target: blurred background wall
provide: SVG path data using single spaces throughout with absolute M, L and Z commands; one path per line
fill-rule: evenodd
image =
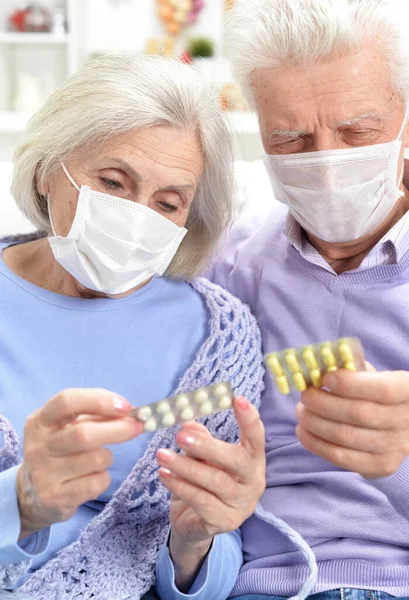
M 82 64 L 94 56 L 109 52 L 171 54 L 193 62 L 219 89 L 221 102 L 234 137 L 235 155 L 237 159 L 258 160 L 262 152 L 256 116 L 248 110 L 241 93 L 232 76 L 226 54 L 224 35 L 225 18 L 232 0 L 41 0 L 37 2 L 17 0 L 0 0 L 0 160 L 8 162 L 30 116 L 59 84 Z

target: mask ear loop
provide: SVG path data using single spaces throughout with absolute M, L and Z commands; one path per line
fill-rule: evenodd
M 61 166 L 65 174 L 71 183 L 77 190 L 79 192 L 80 192 L 80 188 L 73 179 L 71 175 L 69 173 L 64 163 L 62 162 L 61 161 Z
M 406 127 L 409 114 L 409 105 L 406 109 L 404 120 L 403 122 L 397 138 L 398 141 L 402 141 L 403 144 L 402 136 L 404 132 Z M 405 167 L 405 157 L 404 157 L 402 165 L 401 173 L 400 174 L 398 186 L 399 188 L 403 180 Z
M 76 189 L 79 193 L 81 191 L 80 188 L 73 179 L 71 175 L 69 173 L 64 163 L 60 162 L 61 166 L 65 174 L 70 182 Z M 59 235 L 56 232 L 53 222 L 51 214 L 50 205 L 50 198 L 48 193 L 47 195 L 47 202 L 48 214 L 53 235 L 55 236 Z

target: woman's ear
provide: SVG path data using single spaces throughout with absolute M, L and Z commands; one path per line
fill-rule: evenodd
M 409 117 L 408 119 L 404 130 L 403 141 L 405 148 L 409 148 Z
M 50 190 L 49 179 L 48 177 L 44 179 L 40 179 L 36 173 L 35 180 L 35 186 L 37 194 L 41 197 L 45 197 L 49 194 Z

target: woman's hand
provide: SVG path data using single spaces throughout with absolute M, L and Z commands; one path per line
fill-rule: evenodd
M 58 522 L 67 520 L 73 516 L 79 506 L 89 500 L 95 499 L 110 486 L 110 478 L 106 470 L 112 465 L 112 452 L 103 446 L 128 441 L 140 435 L 143 425 L 128 416 L 132 408 L 126 400 L 108 391 L 100 389 L 68 389 L 58 394 L 27 419 L 24 432 L 24 458 L 17 477 L 17 493 L 21 518 L 21 530 L 20 539 Z
M 234 531 L 242 525 L 244 521 L 252 515 L 259 499 L 265 489 L 265 445 L 264 428 L 257 411 L 246 399 L 239 397 L 234 402 L 235 413 L 240 429 L 240 444 L 234 445 L 214 439 L 205 427 L 197 423 L 185 423 L 176 438 L 179 445 L 184 451 L 186 455 L 180 455 L 169 450 L 162 449 L 157 452 L 157 457 L 161 467 L 159 471 L 162 482 L 172 493 L 170 512 L 171 531 L 170 544 L 170 552 L 175 566 L 176 576 L 176 584 L 181 591 L 189 589 L 211 545 L 213 538 L 216 534 Z

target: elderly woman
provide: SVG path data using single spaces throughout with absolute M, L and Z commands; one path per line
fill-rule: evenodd
M 15 158 L 13 193 L 20 208 L 38 227 L 40 233 L 31 239 L 11 239 L 0 245 L 0 531 L 0 588 L 44 600 L 78 598 L 110 599 L 141 598 L 155 582 L 157 551 L 164 545 L 158 575 L 163 598 L 189 590 L 199 570 L 204 570 L 210 546 L 216 561 L 238 543 L 237 528 L 251 515 L 264 488 L 264 434 L 256 409 L 263 383 L 258 330 L 247 308 L 220 288 L 203 280 L 195 280 L 229 222 L 231 211 L 231 146 L 216 97 L 189 67 L 178 62 L 149 58 L 104 57 L 88 64 L 56 92 L 31 122 Z M 207 418 L 206 425 L 190 422 L 181 428 L 141 434 L 142 425 L 130 417 L 131 407 L 229 379 L 237 396 L 234 408 L 240 431 L 240 445 L 230 444 L 237 439 L 237 424 L 231 411 Z M 229 573 L 221 572 L 219 586 L 225 598 L 233 587 L 238 566 Z M 169 489 L 173 496 L 170 508 L 171 534 L 169 538 Z

